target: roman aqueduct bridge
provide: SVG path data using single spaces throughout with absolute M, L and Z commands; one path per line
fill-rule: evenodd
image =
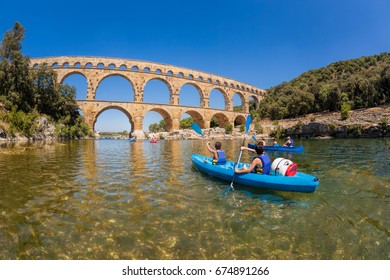
M 180 118 L 185 112 L 189 115 L 203 128 L 209 128 L 212 117 L 218 118 L 220 125 L 224 125 L 228 122 L 234 125 L 245 123 L 245 119 L 249 112 L 249 99 L 253 100 L 257 107 L 259 102 L 265 96 L 266 91 L 238 81 L 208 73 L 190 69 L 164 64 L 136 60 L 113 58 L 76 56 L 62 56 L 58 57 L 35 58 L 31 60 L 31 67 L 36 68 L 45 65 L 54 69 L 57 75 L 58 82 L 62 83 L 69 75 L 80 74 L 87 79 L 87 91 L 86 100 L 77 100 L 79 107 L 83 114 L 88 125 L 93 128 L 99 115 L 107 109 L 116 109 L 122 111 L 129 119 L 134 134 L 142 137 L 144 134 L 142 130 L 143 117 L 150 111 L 155 111 L 162 115 L 169 131 L 179 129 Z M 95 99 L 97 89 L 102 80 L 111 76 L 120 76 L 127 80 L 133 88 L 134 102 L 108 101 Z M 144 88 L 149 81 L 157 79 L 166 84 L 169 90 L 170 98 L 169 104 L 143 103 Z M 200 97 L 200 107 L 195 107 L 179 105 L 179 91 L 186 83 L 196 87 Z M 209 95 L 214 88 L 220 91 L 224 98 L 224 110 L 209 108 Z M 242 99 L 242 110 L 238 112 L 233 110 L 233 97 L 236 93 Z

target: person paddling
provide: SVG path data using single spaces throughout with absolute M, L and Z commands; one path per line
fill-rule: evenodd
M 238 169 L 235 170 L 236 173 L 251 173 L 249 172 L 256 173 L 269 174 L 271 169 L 271 161 L 267 153 L 264 152 L 264 148 L 261 142 L 259 142 L 258 144 L 257 142 L 255 149 L 248 148 L 243 146 L 241 148 L 242 151 L 245 150 L 252 152 L 256 152 L 258 157 L 254 157 L 251 164 L 248 168 Z
M 207 142 L 207 147 L 209 151 L 213 154 L 213 159 L 212 163 L 215 164 L 225 164 L 226 162 L 226 157 L 225 153 L 222 149 L 222 145 L 221 142 L 217 141 L 215 144 L 215 149 L 213 149 L 209 146 L 211 145 L 210 142 Z
M 288 135 L 287 140 L 283 145 L 283 147 L 293 147 L 294 145 L 294 140 L 289 136 Z

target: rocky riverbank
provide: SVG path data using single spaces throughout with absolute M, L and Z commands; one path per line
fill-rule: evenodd
M 390 137 L 390 105 L 372 108 L 350 111 L 350 119 L 342 120 L 339 112 L 333 112 L 317 114 L 312 114 L 299 118 L 279 121 L 279 125 L 286 129 L 286 134 L 291 135 L 297 138 L 311 138 L 332 137 L 336 138 L 379 137 Z M 276 129 L 273 127 L 267 126 L 271 129 Z
M 262 137 L 268 138 L 273 131 L 280 129 L 284 131 L 286 135 L 290 135 L 296 138 L 301 138 L 305 139 L 314 138 L 346 138 L 369 137 L 390 137 L 390 105 L 372 108 L 350 111 L 350 118 L 342 121 L 340 112 L 331 112 L 311 114 L 302 117 L 275 121 L 269 120 L 262 120 L 260 123 L 262 129 L 258 131 L 254 129 L 254 125 L 252 123 L 249 135 L 255 135 L 258 139 Z M 209 139 L 232 139 L 243 138 L 243 133 L 237 128 L 234 129 L 232 134 L 226 134 L 224 128 L 203 129 L 204 135 Z M 190 129 L 188 130 L 179 130 L 161 134 L 162 137 L 168 140 L 195 139 L 203 138 Z

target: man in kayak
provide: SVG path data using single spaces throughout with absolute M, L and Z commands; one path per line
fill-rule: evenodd
M 221 142 L 217 141 L 215 144 L 215 149 L 213 149 L 209 146 L 211 145 L 210 142 L 207 142 L 207 147 L 209 151 L 213 154 L 213 159 L 212 163 L 215 164 L 225 164 L 226 162 L 226 157 L 225 153 L 222 149 L 222 145 Z
M 269 173 L 271 169 L 271 161 L 267 153 L 264 152 L 264 148 L 261 142 L 259 142 L 258 144 L 257 142 L 255 149 L 248 148 L 243 146 L 241 147 L 241 151 L 246 150 L 252 152 L 256 152 L 258 157 L 254 157 L 251 164 L 248 168 L 238 169 L 235 170 L 236 173 L 247 173 L 251 172 L 256 173 L 269 174 Z
M 292 147 L 294 146 L 294 142 L 292 138 L 289 136 L 288 135 L 287 140 L 283 145 L 283 147 Z
M 273 138 L 273 145 L 271 146 L 278 147 L 279 145 L 276 138 Z

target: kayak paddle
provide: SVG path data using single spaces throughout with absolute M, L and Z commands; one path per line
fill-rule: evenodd
M 246 120 L 246 128 L 245 132 L 242 146 L 244 146 L 246 137 L 249 130 L 250 124 L 252 120 L 250 115 L 249 114 Z M 235 165 L 234 168 L 234 172 L 231 184 L 230 185 L 228 188 L 231 190 L 234 190 L 233 184 L 236 174 L 235 169 Z M 236 166 L 238 167 L 242 155 L 242 151 L 240 146 L 240 152 L 238 160 Z
M 193 122 L 192 125 L 193 130 L 197 133 L 201 135 L 203 138 L 204 136 L 204 135 L 201 128 L 200 127 L 196 122 Z

